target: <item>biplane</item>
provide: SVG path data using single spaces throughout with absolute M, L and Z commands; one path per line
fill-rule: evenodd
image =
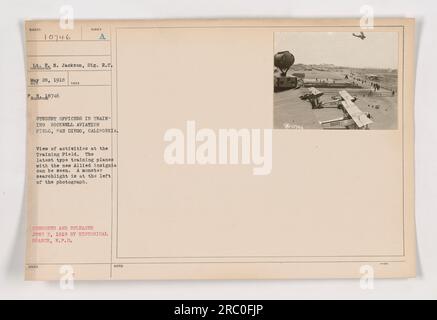
M 343 117 L 320 122 L 320 123 L 324 129 L 369 129 L 369 125 L 374 122 L 370 118 L 370 114 L 365 113 L 358 108 L 354 102 L 358 99 L 352 96 L 345 90 L 338 91 L 340 97 L 330 101 L 322 102 L 319 99 L 324 93 L 311 86 L 309 89 L 310 93 L 301 97 L 302 99 L 310 101 L 313 109 L 326 108 L 333 104 L 335 108 L 341 109 L 343 112 Z
M 366 37 L 363 32 L 360 32 L 360 34 L 356 34 L 354 33 L 352 34 L 353 36 L 361 39 L 362 40 L 364 40 Z

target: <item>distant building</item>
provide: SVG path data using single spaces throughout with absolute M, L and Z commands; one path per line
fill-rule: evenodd
M 373 74 L 368 74 L 367 73 L 366 78 L 372 81 L 377 81 L 381 79 L 381 77 L 377 75 Z

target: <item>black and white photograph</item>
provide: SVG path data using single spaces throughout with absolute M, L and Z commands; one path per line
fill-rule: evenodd
M 363 32 L 275 32 L 274 48 L 274 129 L 283 129 L 397 129 L 398 117 L 398 65 L 399 59 L 398 34 L 394 32 Z

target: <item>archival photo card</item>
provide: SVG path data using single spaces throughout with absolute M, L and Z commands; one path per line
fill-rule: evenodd
M 398 66 L 399 62 L 398 33 L 394 32 L 363 31 L 359 32 L 275 32 L 274 40 L 274 129 L 368 129 L 372 130 L 397 129 L 398 113 Z
M 26 22 L 26 50 L 28 119 L 26 189 L 27 227 L 25 274 L 27 280 L 58 280 L 66 274 L 77 280 L 137 280 L 363 278 L 363 272 L 371 272 L 375 278 L 415 277 L 416 273 L 416 251 L 414 213 L 414 19 L 376 19 L 373 30 L 361 29 L 360 19 L 188 20 L 77 20 L 71 30 L 61 29 L 57 21 L 35 20 Z

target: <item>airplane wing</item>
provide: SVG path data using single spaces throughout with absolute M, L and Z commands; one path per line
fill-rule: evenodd
M 366 114 L 359 109 L 352 100 L 354 98 L 345 90 L 343 90 L 339 92 L 340 96 L 345 100 L 341 102 L 343 106 L 346 111 L 351 117 L 359 128 L 361 128 L 374 122 L 368 118 Z
M 353 98 L 346 90 L 343 90 L 339 91 L 340 96 L 346 101 L 352 101 L 353 99 Z
M 308 89 L 311 95 L 312 95 L 317 98 L 323 95 L 324 93 L 318 90 L 314 87 L 309 87 Z

